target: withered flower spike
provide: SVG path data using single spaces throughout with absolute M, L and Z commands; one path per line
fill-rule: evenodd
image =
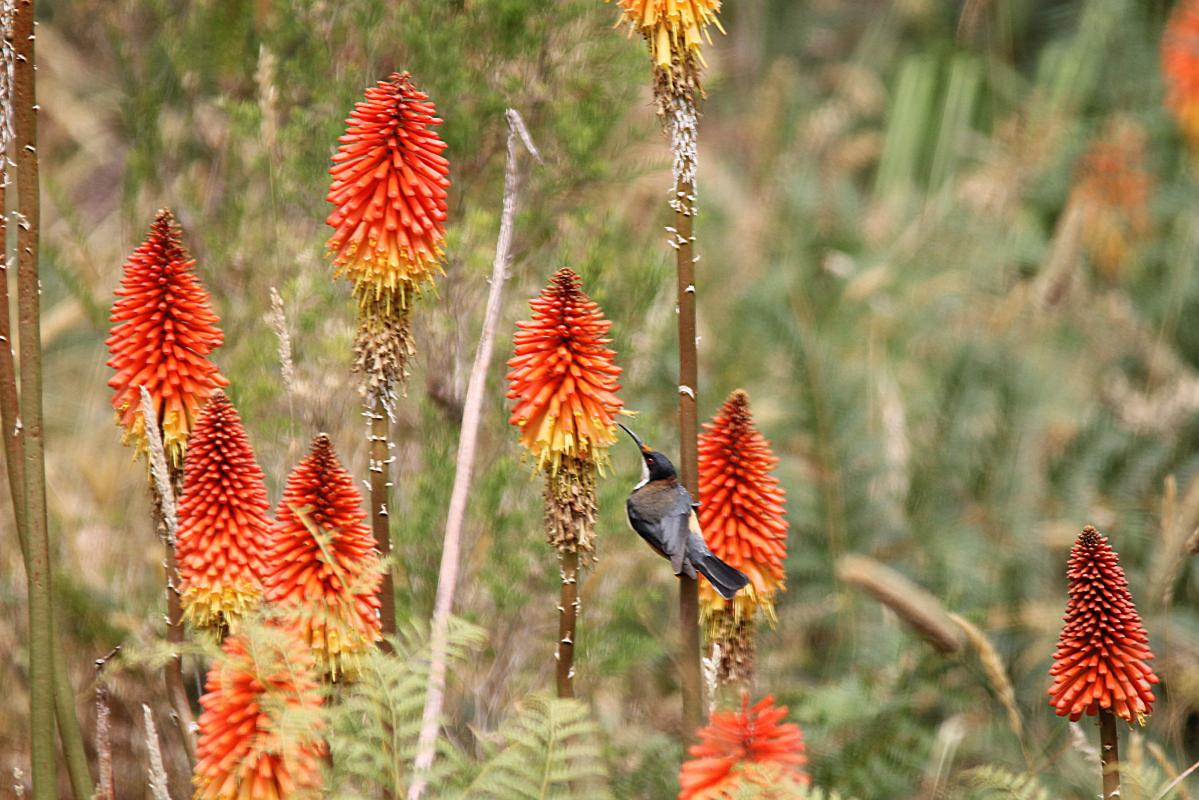
M 735 796 L 753 786 L 766 786 L 760 782 L 766 774 L 805 786 L 811 781 L 802 768 L 807 761 L 802 734 L 797 724 L 782 722 L 788 712 L 785 706 L 775 706 L 773 696 L 767 696 L 750 708 L 748 695 L 743 695 L 741 708 L 733 711 L 713 711 L 708 725 L 698 732 L 700 742 L 689 749 L 691 759 L 681 767 L 679 800 L 700 800 Z M 763 771 L 746 769 L 759 766 L 774 768 Z
M 379 557 L 371 531 L 363 523 L 365 516 L 361 498 L 352 478 L 339 461 L 326 434 L 317 436 L 309 453 L 291 473 L 277 512 L 266 554 L 265 598 L 284 614 L 296 619 L 300 633 L 316 655 L 318 667 L 334 680 L 344 674 L 354 675 L 358 657 L 381 637 L 380 602 L 377 594 L 382 578 Z
M 556 471 L 564 458 L 577 458 L 604 466 L 607 448 L 616 441 L 616 416 L 624 405 L 618 397 L 620 368 L 615 365 L 607 334 L 611 326 L 598 307 L 581 289 L 579 276 L 566 267 L 558 271 L 540 295 L 528 302 L 533 312 L 532 320 L 516 323 L 519 329 L 514 338 L 514 355 L 508 362 L 508 398 L 515 401 L 509 422 L 521 431 L 521 442 L 540 468 Z
M 1158 683 L 1158 678 L 1146 662 L 1153 659 L 1147 636 L 1134 604 L 1116 554 L 1095 528 L 1088 526 L 1081 533 L 1073 546 L 1068 564 L 1069 594 L 1063 627 L 1050 671 L 1054 683 L 1047 693 L 1057 714 L 1076 721 L 1084 715 L 1093 716 L 1104 708 L 1129 723 L 1143 723 L 1152 710 L 1154 700 L 1152 685 Z
M 216 390 L 205 405 L 197 421 L 185 456 L 183 493 L 180 501 L 177 554 L 184 617 L 194 625 L 235 631 L 239 620 L 259 603 L 262 595 L 263 557 L 268 541 L 271 525 L 267 493 L 263 475 L 238 414 L 224 392 Z
M 311 654 L 297 641 L 295 631 L 273 630 L 249 640 L 240 634 L 228 637 L 223 646 L 223 655 L 214 662 L 207 675 L 206 692 L 199 700 L 203 711 L 199 721 L 199 738 L 194 776 L 195 800 L 316 800 L 322 787 L 321 759 L 325 750 L 310 725 L 318 725 L 315 715 L 322 703 Z M 292 730 L 279 718 L 284 713 L 314 715 L 306 730 Z
M 326 199 L 336 207 L 326 221 L 335 230 L 328 243 L 338 275 L 346 275 L 354 284 L 356 296 L 363 305 L 380 304 L 384 315 L 407 308 L 411 296 L 432 280 L 442 257 L 447 210 L 448 162 L 442 155 L 446 147 L 433 128 L 442 122 L 427 94 L 416 89 L 407 72 L 394 74 L 366 90 L 364 99 L 354 106 L 330 170 L 333 180 Z
M 145 450 L 144 422 L 140 411 L 139 386 L 147 387 L 159 417 L 167 457 L 176 468 L 182 465 L 184 449 L 200 406 L 212 391 L 229 383 L 207 357 L 224 342 L 208 295 L 194 271 L 195 262 L 181 244 L 180 231 L 170 210 L 159 210 L 145 242 L 127 260 L 110 318 L 113 325 L 106 343 L 112 358 L 106 363 L 117 371 L 107 384 L 114 390 L 113 403 L 119 424 L 125 429 L 124 441 Z

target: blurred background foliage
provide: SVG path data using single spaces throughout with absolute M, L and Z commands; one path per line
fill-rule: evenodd
M 993 797 L 1005 771 L 1035 774 L 1046 797 L 1094 796 L 1093 731 L 1055 718 L 1046 701 L 1047 671 L 1065 601 L 1064 557 L 1077 531 L 1092 522 L 1113 539 L 1147 624 L 1163 683 L 1155 716 L 1126 742 L 1128 770 L 1148 787 L 1199 759 L 1199 580 L 1185 544 L 1199 522 L 1199 331 L 1184 324 L 1199 308 L 1199 196 L 1191 154 L 1164 108 L 1157 47 L 1172 3 L 1158 0 L 736 0 L 722 12 L 727 33 L 710 50 L 699 169 L 701 415 L 710 416 L 733 387 L 749 390 L 759 423 L 780 456 L 792 536 L 778 630 L 760 635 L 757 692 L 774 692 L 805 730 L 814 784 L 856 797 Z M 63 632 L 89 730 L 92 661 L 120 642 L 152 641 L 161 626 L 161 576 L 143 473 L 113 426 L 103 339 L 120 267 L 161 205 L 174 208 L 223 321 L 227 344 L 216 353 L 274 492 L 315 433 L 324 429 L 356 472 L 365 475 L 365 431 L 348 362 L 354 311 L 346 286 L 331 283 L 324 253 L 328 157 L 361 89 L 395 69 L 409 70 L 440 106 L 453 177 L 446 275 L 415 317 L 420 361 L 400 410 L 394 533 L 400 613 L 419 621 L 432 605 L 465 380 L 473 355 L 498 225 L 506 106 L 522 111 L 547 164 L 527 169 L 502 330 L 527 314 L 525 303 L 559 265 L 572 265 L 609 316 L 637 429 L 661 450 L 676 452 L 673 252 L 665 245 L 670 158 L 651 109 L 644 47 L 611 29 L 618 11 L 598 0 L 70 0 L 44 0 L 38 41 L 44 192 L 44 290 L 50 497 Z M 493 365 L 456 612 L 487 630 L 486 648 L 452 675 L 450 739 L 481 752 L 518 702 L 551 682 L 557 565 L 540 532 L 540 492 L 507 427 L 502 364 L 511 343 L 506 333 Z M 634 452 L 619 446 L 601 490 L 601 563 L 584 579 L 576 689 L 591 704 L 616 798 L 667 798 L 677 793 L 679 699 L 673 664 L 677 618 L 673 578 L 624 525 L 623 497 L 637 476 Z M 945 657 L 916 637 L 900 618 L 835 577 L 836 560 L 852 552 L 886 561 L 981 629 L 994 649 Z M 0 543 L 0 683 L 0 769 L 26 764 L 23 572 L 13 536 Z M 157 673 L 132 666 L 112 680 L 119 798 L 146 797 L 140 702 L 167 716 Z M 298 375 L 285 386 L 266 314 L 271 286 L 284 297 Z M 1011 680 L 1024 736 L 1014 735 L 999 680 Z M 182 754 L 167 752 L 177 797 L 189 794 Z M 187 664 L 198 688 L 203 664 Z

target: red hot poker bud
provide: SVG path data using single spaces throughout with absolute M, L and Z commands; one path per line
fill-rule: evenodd
M 215 326 L 219 320 L 211 307 L 210 298 L 194 272 L 195 261 L 182 246 L 179 228 L 169 210 L 159 210 L 145 242 L 131 255 L 126 263 L 110 318 L 114 325 L 106 342 L 112 358 L 106 363 L 117 371 L 108 383 L 114 390 L 113 404 L 120 425 L 125 429 L 124 442 L 135 442 L 141 451 L 146 445 L 142 415 L 140 409 L 140 386 L 145 386 L 158 413 L 168 458 L 175 467 L 181 466 L 185 446 L 200 405 L 213 390 L 229 383 L 207 357 L 223 342 L 223 333 Z
M 217 389 L 205 405 L 195 426 L 184 461 L 184 485 L 178 512 L 177 556 L 184 616 L 196 627 L 225 627 L 235 631 L 240 618 L 258 603 L 262 594 L 263 556 L 268 542 L 271 523 L 264 477 L 236 410 L 223 392 Z
M 296 618 L 302 635 L 314 650 L 319 666 L 335 680 L 340 673 L 353 669 L 356 658 L 381 637 L 380 602 L 377 594 L 381 580 L 380 561 L 370 529 L 363 524 L 366 515 L 353 479 L 337 459 L 327 435 L 321 434 L 315 439 L 310 452 L 291 473 L 278 509 L 266 555 L 267 573 L 264 577 L 267 601 L 276 605 L 284 615 Z
M 427 94 L 416 89 L 408 73 L 396 73 L 366 90 L 365 99 L 355 104 L 330 171 L 333 181 L 326 199 L 336 207 L 326 222 L 336 230 L 328 242 L 339 275 L 344 274 L 354 283 L 356 295 L 363 304 L 397 294 L 402 307 L 407 305 L 407 296 L 431 280 L 442 256 L 447 206 L 448 162 L 441 154 L 447 146 L 432 128 L 442 122 Z
M 310 732 L 322 700 L 315 674 L 312 654 L 302 646 L 288 646 L 295 632 L 272 630 L 257 633 L 251 641 L 241 635 L 230 636 L 223 645 L 223 655 L 214 662 L 207 675 L 206 692 L 201 698 L 197 760 L 193 780 L 196 800 L 316 800 L 322 787 L 321 762 L 324 747 Z M 310 716 L 303 730 L 294 730 L 301 721 L 280 719 L 286 714 Z
M 752 786 L 760 786 L 759 779 L 769 775 L 806 786 L 811 780 L 801 769 L 807 761 L 802 733 L 795 723 L 781 723 L 788 711 L 785 706 L 774 706 L 773 696 L 768 696 L 750 708 L 748 695 L 744 694 L 741 709 L 733 711 L 712 711 L 709 724 L 698 732 L 700 743 L 688 749 L 692 758 L 681 767 L 679 800 L 711 800 L 735 796 Z M 749 769 L 758 766 L 774 768 L 769 770 Z
M 1160 681 L 1146 662 L 1153 659 L 1147 636 L 1135 607 L 1116 554 L 1095 528 L 1088 526 L 1081 533 L 1073 546 L 1068 564 L 1069 597 L 1064 618 L 1065 622 L 1049 673 L 1055 680 L 1048 694 L 1057 714 L 1076 721 L 1084 715 L 1093 716 L 1104 708 L 1129 723 L 1143 723 L 1151 712 L 1154 700 L 1152 685 Z
M 607 448 L 617 440 L 615 418 L 624 404 L 616 395 L 621 386 L 616 382 L 621 370 L 615 365 L 607 334 L 611 326 L 596 303 L 581 290 L 579 276 L 566 267 L 557 272 L 539 296 L 529 301 L 533 320 L 517 323 L 519 330 L 514 336 L 515 354 L 508 362 L 509 398 L 516 401 L 509 422 L 521 430 L 521 444 L 536 458 L 538 467 L 556 469 L 563 458 L 591 461 L 602 465 Z

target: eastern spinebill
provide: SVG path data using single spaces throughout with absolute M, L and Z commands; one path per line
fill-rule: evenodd
M 674 466 L 665 455 L 651 449 L 625 425 L 617 423 L 633 440 L 640 449 L 643 461 L 641 479 L 632 490 L 627 501 L 627 512 L 630 525 L 656 552 L 670 561 L 676 575 L 686 575 L 695 580 L 697 571 L 705 576 L 722 597 L 729 599 L 748 583 L 748 577 L 713 554 L 704 540 L 689 492 L 679 483 Z

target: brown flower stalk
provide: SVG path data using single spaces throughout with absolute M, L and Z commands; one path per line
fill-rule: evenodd
M 579 277 L 569 268 L 561 268 L 538 297 L 531 300 L 532 320 L 520 322 L 514 340 L 515 355 L 508 361 L 509 398 L 515 401 L 509 422 L 521 431 L 521 442 L 545 478 L 545 530 L 547 539 L 559 554 L 562 575 L 558 646 L 556 651 L 558 692 L 560 697 L 573 697 L 573 656 L 579 600 L 577 586 L 581 556 L 584 564 L 595 559 L 596 477 L 607 458 L 607 450 L 616 440 L 615 417 L 624 405 L 617 396 L 619 371 L 606 334 L 611 326 L 598 307 L 582 290 Z

